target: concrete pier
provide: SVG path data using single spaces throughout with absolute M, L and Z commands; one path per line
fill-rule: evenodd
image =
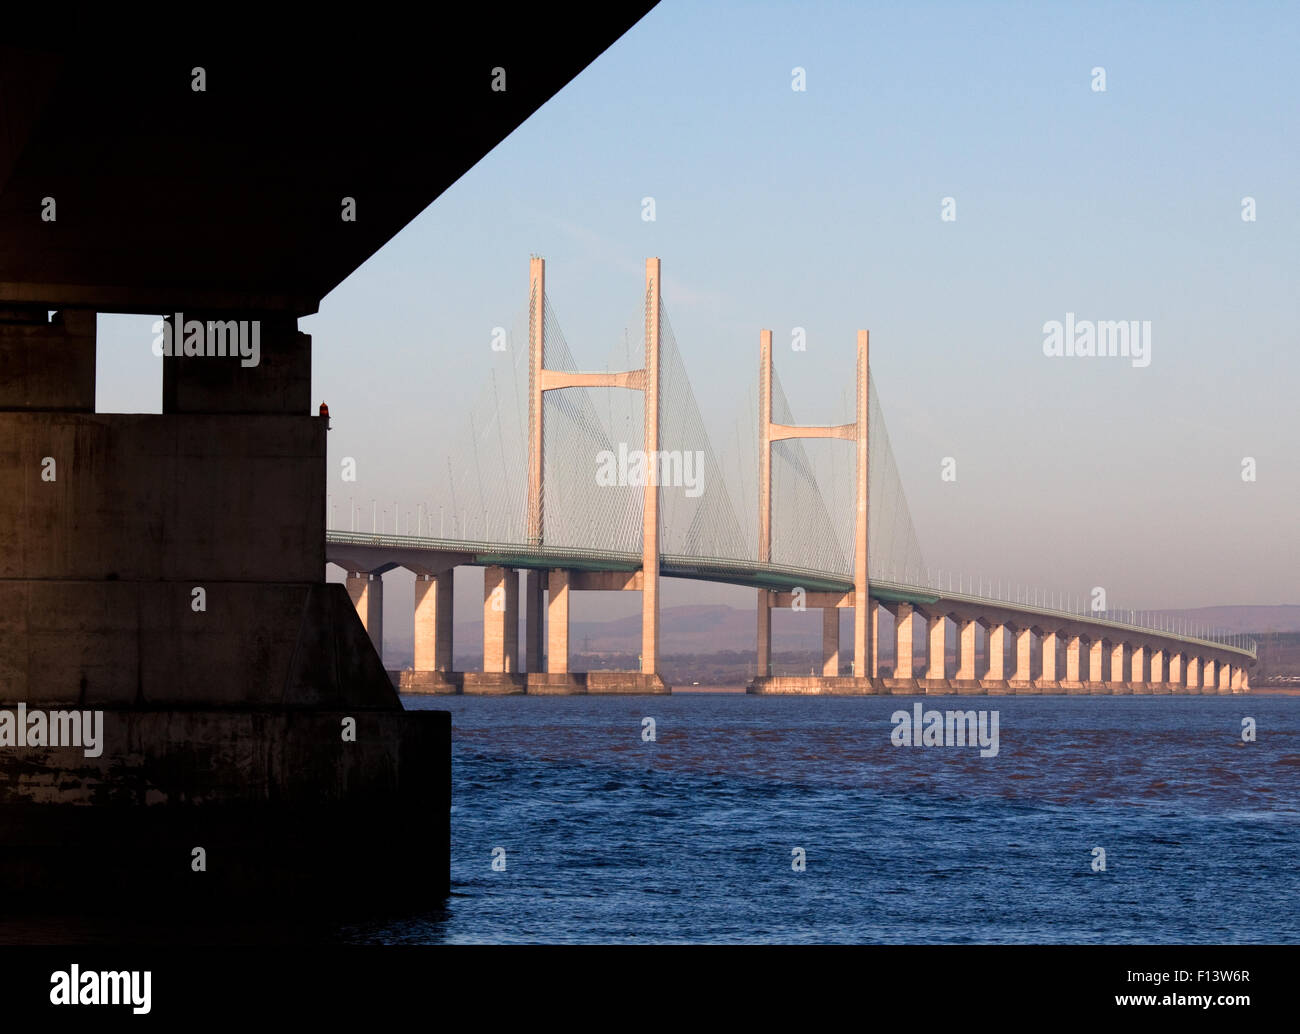
M 1016 687 L 1026 686 L 1032 682 L 1032 650 L 1033 644 L 1032 631 L 1028 626 L 1015 629 L 1015 668 L 1010 680 Z
M 823 607 L 822 612 L 822 675 L 836 678 L 840 673 L 840 627 L 839 610 L 834 607 Z
M 946 665 L 946 616 L 941 613 L 932 613 L 926 616 L 928 645 L 928 663 L 925 677 L 930 680 L 941 680 L 947 678 Z
M 955 678 L 962 681 L 972 681 L 976 679 L 976 644 L 978 621 L 974 618 L 962 618 L 959 623 L 958 669 Z
M 569 622 L 570 592 L 570 572 L 556 569 L 549 574 L 549 597 L 547 609 L 548 635 L 547 664 L 546 673 L 559 675 L 566 674 L 569 669 L 569 644 L 570 626 Z
M 415 585 L 413 666 L 417 672 L 434 672 L 444 674 L 452 671 L 454 585 L 452 570 L 440 575 L 417 575 Z
M 439 897 L 447 891 L 450 739 L 446 712 L 405 713 L 382 665 L 382 582 L 376 573 L 352 571 L 345 587 L 323 581 L 325 420 L 308 414 L 310 341 L 290 318 L 260 312 L 263 367 L 228 392 L 231 370 L 206 357 L 168 359 L 161 416 L 93 413 L 95 313 L 68 309 L 50 320 L 42 305 L 5 311 L 0 319 L 0 354 L 8 359 L 0 391 L 0 505 L 2 706 L 103 712 L 102 754 L 92 759 L 75 747 L 17 749 L 0 768 L 0 879 L 33 895 L 75 887 L 79 896 L 101 893 L 145 907 L 152 901 L 200 903 L 234 894 L 260 901 L 278 898 L 288 886 L 367 899 L 402 892 L 409 901 Z M 415 887 L 394 875 L 417 863 L 422 876 Z M 203 848 L 206 870 L 191 869 L 192 849 Z
M 895 620 L 895 658 L 893 676 L 894 680 L 906 680 L 914 678 L 914 655 L 913 630 L 916 617 L 913 605 L 899 602 L 892 610 Z
M 346 581 L 346 588 L 364 628 L 369 635 L 376 651 L 382 658 L 383 638 L 383 586 L 382 575 L 368 572 L 349 572 Z
M 1032 626 L 986 616 L 989 612 L 1007 615 L 1009 610 L 995 600 L 984 605 L 966 600 L 912 605 L 893 600 L 872 603 L 895 613 L 896 666 L 883 677 L 858 679 L 820 675 L 765 676 L 753 679 L 747 691 L 760 695 L 867 695 L 1019 695 L 1074 694 L 1111 696 L 1228 694 L 1249 692 L 1248 670 L 1228 648 L 1189 652 L 1180 649 L 1150 632 L 1136 628 L 1131 635 L 1091 635 L 1067 615 L 1056 621 L 1041 617 Z M 911 660 L 912 625 L 921 617 L 926 623 L 926 666 L 919 674 Z M 957 622 L 956 670 L 951 672 L 945 650 L 947 620 Z M 823 607 L 837 599 L 832 592 L 808 593 L 808 602 Z M 978 626 L 986 626 L 984 659 L 977 662 Z M 1015 639 L 1009 678 L 1007 666 L 1008 639 Z M 772 593 L 774 603 L 789 603 L 790 593 Z M 824 615 L 824 631 L 831 626 Z
M 515 569 L 497 566 L 484 568 L 483 639 L 483 675 L 518 673 L 518 575 Z
M 995 683 L 1001 683 L 1006 681 L 1005 664 L 1005 659 L 1008 630 L 1005 624 L 998 622 L 989 626 L 987 630 L 987 646 L 986 669 L 984 677 L 984 682 Z

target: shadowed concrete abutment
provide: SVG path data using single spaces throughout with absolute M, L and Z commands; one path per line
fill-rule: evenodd
M 97 890 L 132 905 L 314 891 L 399 887 L 390 869 L 420 873 L 400 894 L 445 894 L 448 868 L 449 716 L 444 712 L 404 712 L 344 587 L 321 581 L 326 426 L 309 411 L 310 342 L 283 313 L 233 313 L 260 320 L 264 365 L 236 373 L 212 356 L 166 360 L 162 415 L 114 415 L 94 413 L 95 313 L 68 309 L 48 320 L 45 308 L 12 307 L 0 313 L 0 442 L 0 673 L 5 711 L 54 714 L 103 713 L 96 747 L 50 744 L 50 735 L 0 746 L 0 866 L 8 888 L 31 892 L 73 887 L 88 908 Z
M 171 909 L 207 899 L 335 910 L 387 898 L 406 906 L 446 895 L 449 874 L 450 724 L 445 711 L 404 711 L 345 587 L 324 582 L 326 427 L 311 396 L 311 343 L 296 322 L 632 24 L 647 6 L 588 14 L 559 47 L 537 48 L 532 25 L 503 23 L 493 10 L 461 18 L 454 46 L 428 49 L 448 31 L 440 10 L 358 13 L 347 26 L 235 3 L 209 8 L 201 2 L 185 10 L 204 30 L 178 33 L 173 11 L 87 7 L 44 14 L 38 30 L 0 29 L 0 804 L 0 875 L 13 905 Z M 201 351 L 165 357 L 161 415 L 95 413 L 96 314 L 164 315 Z M 17 715 L 102 713 L 96 748 L 3 740 Z M 257 362 L 212 347 L 233 328 L 260 342 Z

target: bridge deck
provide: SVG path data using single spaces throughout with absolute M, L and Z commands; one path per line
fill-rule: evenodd
M 327 533 L 327 559 L 330 546 L 344 546 L 369 552 L 419 552 L 440 555 L 443 560 L 466 566 L 501 566 L 540 570 L 560 568 L 573 570 L 631 572 L 641 568 L 640 553 L 581 548 L 466 541 L 431 537 L 331 531 Z M 970 606 L 1050 621 L 1121 631 L 1239 654 L 1255 660 L 1256 646 L 1201 637 L 1106 616 L 1059 609 L 973 594 L 877 579 L 870 582 L 870 598 L 887 603 L 906 603 L 921 607 Z M 779 591 L 801 588 L 810 592 L 853 592 L 851 575 L 741 559 L 691 557 L 664 555 L 660 561 L 660 575 Z

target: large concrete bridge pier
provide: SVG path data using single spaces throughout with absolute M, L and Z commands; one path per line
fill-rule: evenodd
M 402 893 L 439 896 L 447 889 L 449 724 L 446 712 L 404 713 L 343 587 L 325 584 L 321 575 L 325 474 L 325 420 L 310 415 L 310 342 L 286 313 L 238 310 L 213 315 L 261 322 L 262 365 L 245 371 L 205 356 L 167 360 L 161 416 L 95 413 L 96 313 L 67 306 L 50 318 L 42 305 L 8 306 L 0 317 L 0 522 L 5 570 L 0 585 L 0 664 L 5 709 L 24 704 L 28 713 L 103 713 L 97 756 L 69 745 L 7 745 L 0 771 L 0 867 L 11 890 L 141 893 L 140 903 L 279 894 L 289 889 L 366 891 L 395 885 L 387 868 L 417 863 L 422 877 Z
M 0 38 L 0 874 L 6 902 L 173 910 L 207 898 L 262 907 L 294 901 L 332 913 L 386 898 L 408 905 L 445 896 L 449 884 L 450 725 L 446 711 L 405 711 L 371 641 L 381 639 L 382 573 L 354 566 L 347 587 L 325 582 L 326 420 L 314 414 L 311 341 L 297 326 L 336 287 L 645 13 L 646 4 L 589 13 L 561 45 L 538 49 L 533 26 L 471 11 L 455 46 L 441 48 L 431 73 L 429 42 L 447 36 L 440 10 L 357 11 L 342 32 L 333 23 L 236 3 L 194 10 L 205 31 L 179 37 L 169 12 L 86 4 L 47 14 L 35 29 L 16 21 Z M 130 347 L 163 353 L 160 414 L 96 413 L 96 323 L 101 312 L 164 317 L 162 337 L 141 333 Z M 436 671 L 450 664 L 450 577 L 435 569 L 422 584 L 420 660 Z M 81 713 L 104 719 L 95 747 L 51 744 L 50 728 L 69 728 Z M 372 342 L 347 342 L 359 363 Z M 498 650 L 504 666 L 510 651 L 506 626 Z

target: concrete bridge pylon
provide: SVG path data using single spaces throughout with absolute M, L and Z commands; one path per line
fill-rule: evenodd
M 831 680 L 846 692 L 870 679 L 876 671 L 874 633 L 878 626 L 877 604 L 870 599 L 868 579 L 868 544 L 870 424 L 869 331 L 860 329 L 857 336 L 855 422 L 838 425 L 792 425 L 773 421 L 773 378 L 772 331 L 760 330 L 759 398 L 758 563 L 771 564 L 772 542 L 772 497 L 771 450 L 774 442 L 792 439 L 835 439 L 853 442 L 856 452 L 853 592 L 839 596 L 817 593 L 811 599 L 823 609 L 823 675 L 809 677 L 806 692 L 835 690 L 823 682 Z M 750 692 L 767 691 L 771 673 L 771 611 L 777 604 L 778 594 L 766 589 L 758 589 L 757 674 Z M 844 677 L 839 673 L 839 607 L 852 607 L 854 632 L 852 674 Z

